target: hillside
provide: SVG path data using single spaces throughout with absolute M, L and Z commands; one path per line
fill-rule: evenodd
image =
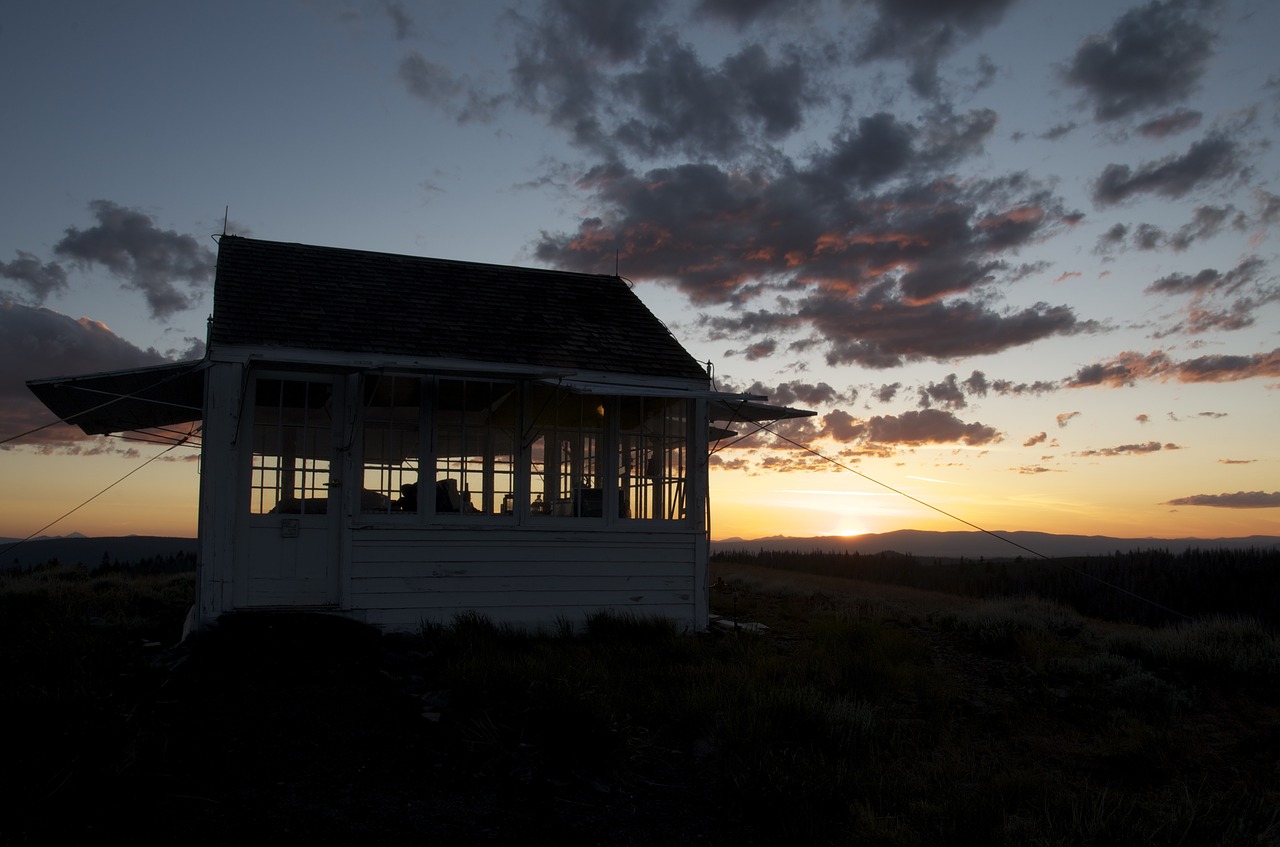
M 1117 552 L 1158 549 L 1179 553 L 1189 549 L 1219 549 L 1280 548 L 1280 536 L 1254 536 L 1235 538 L 1122 538 L 1103 536 L 1060 535 L 1040 532 L 1000 531 L 990 534 L 973 531 L 934 531 L 901 530 L 848 537 L 839 536 L 801 537 L 775 536 L 752 539 L 731 538 L 711 542 L 712 553 L 763 550 L 877 553 L 889 551 L 929 558 L 1013 558 L 1038 554 L 1052 558 L 1107 555 Z

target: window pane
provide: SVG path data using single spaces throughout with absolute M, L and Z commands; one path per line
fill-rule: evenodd
M 686 516 L 685 484 L 687 473 L 688 402 L 676 399 L 625 397 L 620 399 L 619 480 L 620 512 L 622 516 L 639 519 L 680 520 Z
M 561 517 L 600 517 L 604 514 L 602 469 L 600 452 L 603 444 L 605 410 L 600 398 L 577 395 L 547 386 L 538 386 L 531 394 L 531 409 L 534 421 L 530 471 L 531 513 Z
M 474 515 L 509 514 L 513 511 L 517 433 L 519 419 L 516 384 L 478 380 L 442 380 L 437 385 L 435 425 L 436 474 L 434 505 L 435 512 Z
M 418 508 L 418 479 L 420 444 L 419 419 L 422 393 L 420 380 L 415 377 L 381 375 L 366 379 L 364 386 L 363 483 L 360 511 L 368 513 L 416 512 Z
M 256 382 L 251 467 L 250 513 L 324 514 L 327 509 L 332 430 L 331 411 L 331 386 L 327 383 L 287 380 L 261 379 Z

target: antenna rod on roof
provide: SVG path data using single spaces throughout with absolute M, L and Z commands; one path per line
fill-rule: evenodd
M 620 277 L 619 268 L 619 257 L 620 253 L 619 249 L 615 246 L 615 277 Z
M 229 215 L 229 204 L 224 209 L 224 225 L 222 235 L 226 236 L 227 232 L 227 228 Z

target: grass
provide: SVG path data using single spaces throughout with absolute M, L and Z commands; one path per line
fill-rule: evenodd
M 471 613 L 411 636 L 380 636 L 333 618 L 257 617 L 232 622 L 171 652 L 191 592 L 190 578 L 58 572 L 6 577 L 0 583 L 0 650 L 9 684 L 0 695 L 17 739 L 3 790 L 17 812 L 0 822 L 4 843 L 66 843 L 118 835 L 169 842 L 218 843 L 255 837 L 334 843 L 371 840 L 546 844 L 869 844 L 873 845 L 1280 844 L 1280 671 L 1275 633 L 1255 620 L 1214 616 L 1161 628 L 1108 625 L 1031 596 L 933 604 L 927 610 L 864 592 L 759 584 L 729 573 L 712 596 L 713 612 L 766 624 L 769 630 L 686 636 L 664 620 L 597 614 L 578 627 L 565 620 L 541 633 L 516 632 Z

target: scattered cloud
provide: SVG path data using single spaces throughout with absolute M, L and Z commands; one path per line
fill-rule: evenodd
M 1204 269 L 1195 274 L 1174 273 L 1157 280 L 1145 290 L 1150 295 L 1192 295 L 1191 303 L 1183 310 L 1182 320 L 1172 326 L 1157 333 L 1156 338 L 1177 333 L 1196 335 L 1213 330 L 1233 331 L 1252 326 L 1256 321 L 1257 312 L 1263 307 L 1280 300 L 1280 286 L 1270 279 L 1260 278 L 1267 270 L 1267 263 L 1258 256 L 1248 256 L 1235 267 L 1223 273 L 1213 269 Z
M 1150 441 L 1145 443 L 1127 444 L 1114 447 L 1082 451 L 1072 454 L 1081 457 L 1110 457 L 1126 455 L 1139 455 L 1163 451 L 1183 449 L 1178 445 L 1171 443 L 1162 444 L 1156 441 Z
M 899 381 L 891 384 L 883 384 L 875 393 L 876 399 L 883 403 L 891 402 L 895 397 L 902 385 Z
M 153 317 L 162 319 L 195 306 L 212 280 L 215 262 L 214 250 L 202 245 L 191 235 L 158 228 L 153 217 L 139 210 L 127 208 L 108 200 L 94 200 L 88 205 L 98 223 L 89 229 L 67 228 L 63 237 L 54 247 L 54 253 L 86 269 L 101 266 L 122 281 L 125 287 L 141 292 L 145 297 Z M 175 283 L 185 283 L 187 290 L 180 290 Z
M 1257 463 L 1258 459 L 1247 459 L 1243 460 L 1229 459 L 1219 459 L 1217 463 L 1225 465 L 1236 465 Z
M 1151 109 L 1165 107 L 1183 100 L 1195 91 L 1213 53 L 1215 33 L 1207 24 L 1205 9 L 1216 4 L 1173 0 L 1156 0 L 1122 14 L 1106 34 L 1092 36 L 1081 45 L 1064 72 L 1066 82 L 1081 89 L 1093 105 L 1095 118 L 1100 121 L 1112 121 Z
M 1168 114 L 1150 120 L 1139 125 L 1137 129 L 1140 134 L 1149 138 L 1162 139 L 1196 128 L 1200 125 L 1203 115 L 1198 111 L 1183 109 L 1179 109 Z
M 1178 363 L 1175 377 L 1181 382 L 1228 382 L 1259 377 L 1280 377 L 1280 348 L 1267 353 L 1250 355 L 1208 355 Z
M 809 383 L 798 381 L 786 381 L 773 386 L 767 385 L 757 381 L 747 386 L 725 386 L 725 390 L 737 391 L 743 393 L 766 396 L 773 405 L 792 406 L 812 409 L 817 407 L 828 406 L 841 402 L 851 403 L 856 401 L 858 393 L 853 387 L 842 393 L 825 382 Z
M 1280 492 L 1270 492 L 1257 491 L 1247 492 L 1242 491 L 1234 493 L 1214 494 L 1198 494 L 1166 501 L 1163 505 L 1182 506 L 1203 506 L 1238 509 L 1273 508 L 1280 508 Z
M 1058 390 L 1059 386 L 1056 382 L 1038 381 L 1031 383 L 1016 383 L 1006 380 L 993 380 L 990 387 L 998 394 L 1003 396 L 1040 395 Z
M 947 409 L 960 409 L 966 406 L 965 394 L 953 373 L 948 375 L 941 383 L 930 382 L 928 386 L 918 389 L 919 397 L 919 405 L 923 408 L 928 408 L 935 403 Z
M 67 289 L 67 275 L 65 269 L 55 262 L 41 263 L 38 257 L 18 249 L 16 259 L 10 263 L 0 262 L 0 278 L 18 283 L 27 296 L 23 300 L 39 305 L 44 303 L 51 295 Z
M 1153 194 L 1168 198 L 1180 198 L 1203 184 L 1223 180 L 1240 175 L 1245 167 L 1244 155 L 1238 143 L 1222 134 L 1215 134 L 1192 144 L 1184 155 L 1173 155 L 1139 166 L 1136 170 L 1127 165 L 1113 163 L 1106 166 L 1093 186 L 1093 200 L 1100 206 L 1115 205 L 1142 194 Z
M 1046 442 L 1048 439 L 1047 432 L 1042 431 L 1036 435 L 1032 436 L 1022 443 L 1024 447 L 1029 447 L 1038 445 Z
M 390 20 L 393 26 L 394 36 L 397 41 L 403 41 L 416 33 L 416 28 L 414 20 L 402 3 L 397 0 L 383 0 L 382 5 L 383 10 Z
M 894 0 L 869 0 L 878 14 L 860 48 L 861 60 L 888 59 L 904 60 L 911 65 L 909 84 L 918 95 L 931 98 L 939 93 L 938 65 L 941 59 L 958 45 L 998 22 L 1014 0 L 958 0 L 942 3 L 905 3 Z
M 979 423 L 965 423 L 950 412 L 933 409 L 909 411 L 897 416 L 874 416 L 866 421 L 866 441 L 882 444 L 917 445 L 959 442 L 971 446 L 994 443 L 1002 439 L 1000 434 L 995 428 Z
M 1083 413 L 1076 411 L 1074 412 L 1057 414 L 1056 418 L 1057 426 L 1060 428 L 1064 428 L 1074 419 L 1078 417 Z

